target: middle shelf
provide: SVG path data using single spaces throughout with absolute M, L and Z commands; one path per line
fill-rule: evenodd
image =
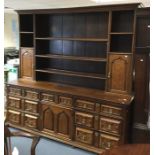
M 97 79 L 106 79 L 105 75 L 101 74 L 90 73 L 80 72 L 71 71 L 59 69 L 44 68 L 42 69 L 37 69 L 34 71 L 38 72 L 47 73 L 51 74 L 64 75 L 70 76 L 83 77 Z

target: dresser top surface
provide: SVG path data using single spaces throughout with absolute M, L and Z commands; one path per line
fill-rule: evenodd
M 63 84 L 47 82 L 33 81 L 25 80 L 21 79 L 17 79 L 19 80 L 12 81 L 6 84 L 9 85 L 20 86 L 29 88 L 33 89 L 37 89 L 42 90 L 55 92 L 59 93 L 63 93 L 73 95 L 87 97 L 94 98 L 92 99 L 104 100 L 113 102 L 118 103 L 125 105 L 126 105 L 130 104 L 134 97 L 133 96 L 133 95 L 126 94 L 122 94 L 107 92 L 102 90 L 94 89 L 82 88 L 84 87 L 71 86 Z

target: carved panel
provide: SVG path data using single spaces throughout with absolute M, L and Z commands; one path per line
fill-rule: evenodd
M 28 90 L 25 90 L 25 97 L 32 100 L 39 100 L 39 94 L 36 92 Z
M 72 98 L 61 96 L 59 98 L 59 104 L 60 104 L 71 107 L 72 105 Z
M 110 114 L 111 115 L 122 116 L 123 114 L 123 109 L 111 106 L 101 105 L 101 113 Z
M 41 95 L 41 99 L 42 101 L 55 102 L 55 96 L 51 94 L 43 93 Z
M 31 101 L 27 100 L 25 100 L 24 105 L 25 112 L 26 111 L 36 113 L 38 112 L 38 102 Z
M 102 117 L 104 118 L 100 118 L 100 129 L 101 131 L 105 131 L 113 133 L 120 134 L 121 128 L 122 126 L 121 121 L 116 120 L 107 118 Z
M 12 97 L 8 97 L 8 106 L 14 108 L 20 109 L 21 107 L 21 99 L 19 98 Z
M 15 124 L 19 124 L 20 126 L 21 122 L 21 113 L 16 111 L 10 110 L 8 110 L 7 115 L 7 120 L 12 123 Z
M 24 117 L 24 125 L 27 127 L 36 129 L 38 124 L 38 118 L 34 116 L 26 114 Z
M 76 128 L 76 141 L 77 141 L 87 144 L 92 145 L 93 143 L 93 131 L 85 129 L 80 128 Z
M 120 141 L 119 138 L 107 135 L 108 134 L 101 134 L 100 137 L 99 143 L 99 147 L 105 149 L 114 148 L 112 147 L 118 146 Z
M 75 122 L 78 124 L 83 125 L 89 127 L 91 127 L 91 129 L 94 125 L 94 116 L 92 115 L 87 114 L 78 112 L 76 112 L 75 115 Z
M 93 111 L 95 111 L 95 103 L 87 101 L 81 100 L 77 100 L 75 104 L 75 106 L 79 108 L 88 110 Z
M 21 96 L 21 89 L 20 88 L 10 87 L 9 85 L 8 89 L 8 93 L 13 96 Z

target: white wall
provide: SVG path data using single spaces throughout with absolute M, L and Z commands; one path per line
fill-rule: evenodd
M 18 16 L 16 12 L 12 11 L 8 12 L 5 12 L 4 15 L 4 47 L 17 47 L 15 48 L 19 49 L 19 31 L 18 20 Z

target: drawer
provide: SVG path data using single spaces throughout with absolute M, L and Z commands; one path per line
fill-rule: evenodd
M 10 97 L 9 95 L 8 100 L 8 106 L 14 108 L 21 109 L 21 99 L 20 98 Z
M 76 128 L 76 141 L 77 141 L 87 144 L 92 145 L 93 143 L 93 131 L 85 129 L 80 128 Z
M 22 90 L 19 88 L 12 87 L 8 87 L 8 93 L 13 96 L 22 96 Z
M 55 102 L 55 96 L 54 95 L 45 93 L 41 93 L 41 100 L 44 101 Z
M 87 101 L 81 100 L 77 100 L 75 104 L 75 106 L 79 108 L 88 110 L 93 111 L 95 111 L 95 103 Z
M 61 96 L 59 96 L 59 104 L 60 104 L 71 107 L 72 105 L 72 98 Z
M 123 114 L 123 109 L 114 107 L 112 106 L 101 105 L 101 113 L 110 114 L 111 115 L 122 116 Z
M 75 115 L 75 122 L 78 124 L 83 125 L 89 127 L 91 127 L 91 129 L 94 125 L 94 116 L 89 114 L 82 113 L 78 112 L 76 112 Z
M 36 91 L 25 90 L 25 97 L 32 100 L 39 100 L 39 93 L 35 92 Z
M 104 149 L 108 149 L 119 145 L 120 141 L 119 138 L 107 135 L 103 134 L 101 134 L 99 140 L 99 147 Z
M 37 113 L 38 111 L 38 102 L 31 101 L 27 100 L 25 100 L 24 103 L 24 110 L 30 112 Z
M 38 125 L 38 117 L 26 114 L 25 113 L 24 120 L 24 126 L 29 128 L 33 128 L 36 129 Z
M 21 113 L 16 111 L 10 110 L 8 110 L 7 113 L 7 120 L 12 123 L 15 124 L 21 124 Z
M 120 134 L 122 125 L 122 122 L 121 121 L 107 118 L 102 117 L 104 118 L 100 118 L 100 122 L 99 125 L 100 123 L 99 127 L 100 131 L 105 131 L 113 133 Z

